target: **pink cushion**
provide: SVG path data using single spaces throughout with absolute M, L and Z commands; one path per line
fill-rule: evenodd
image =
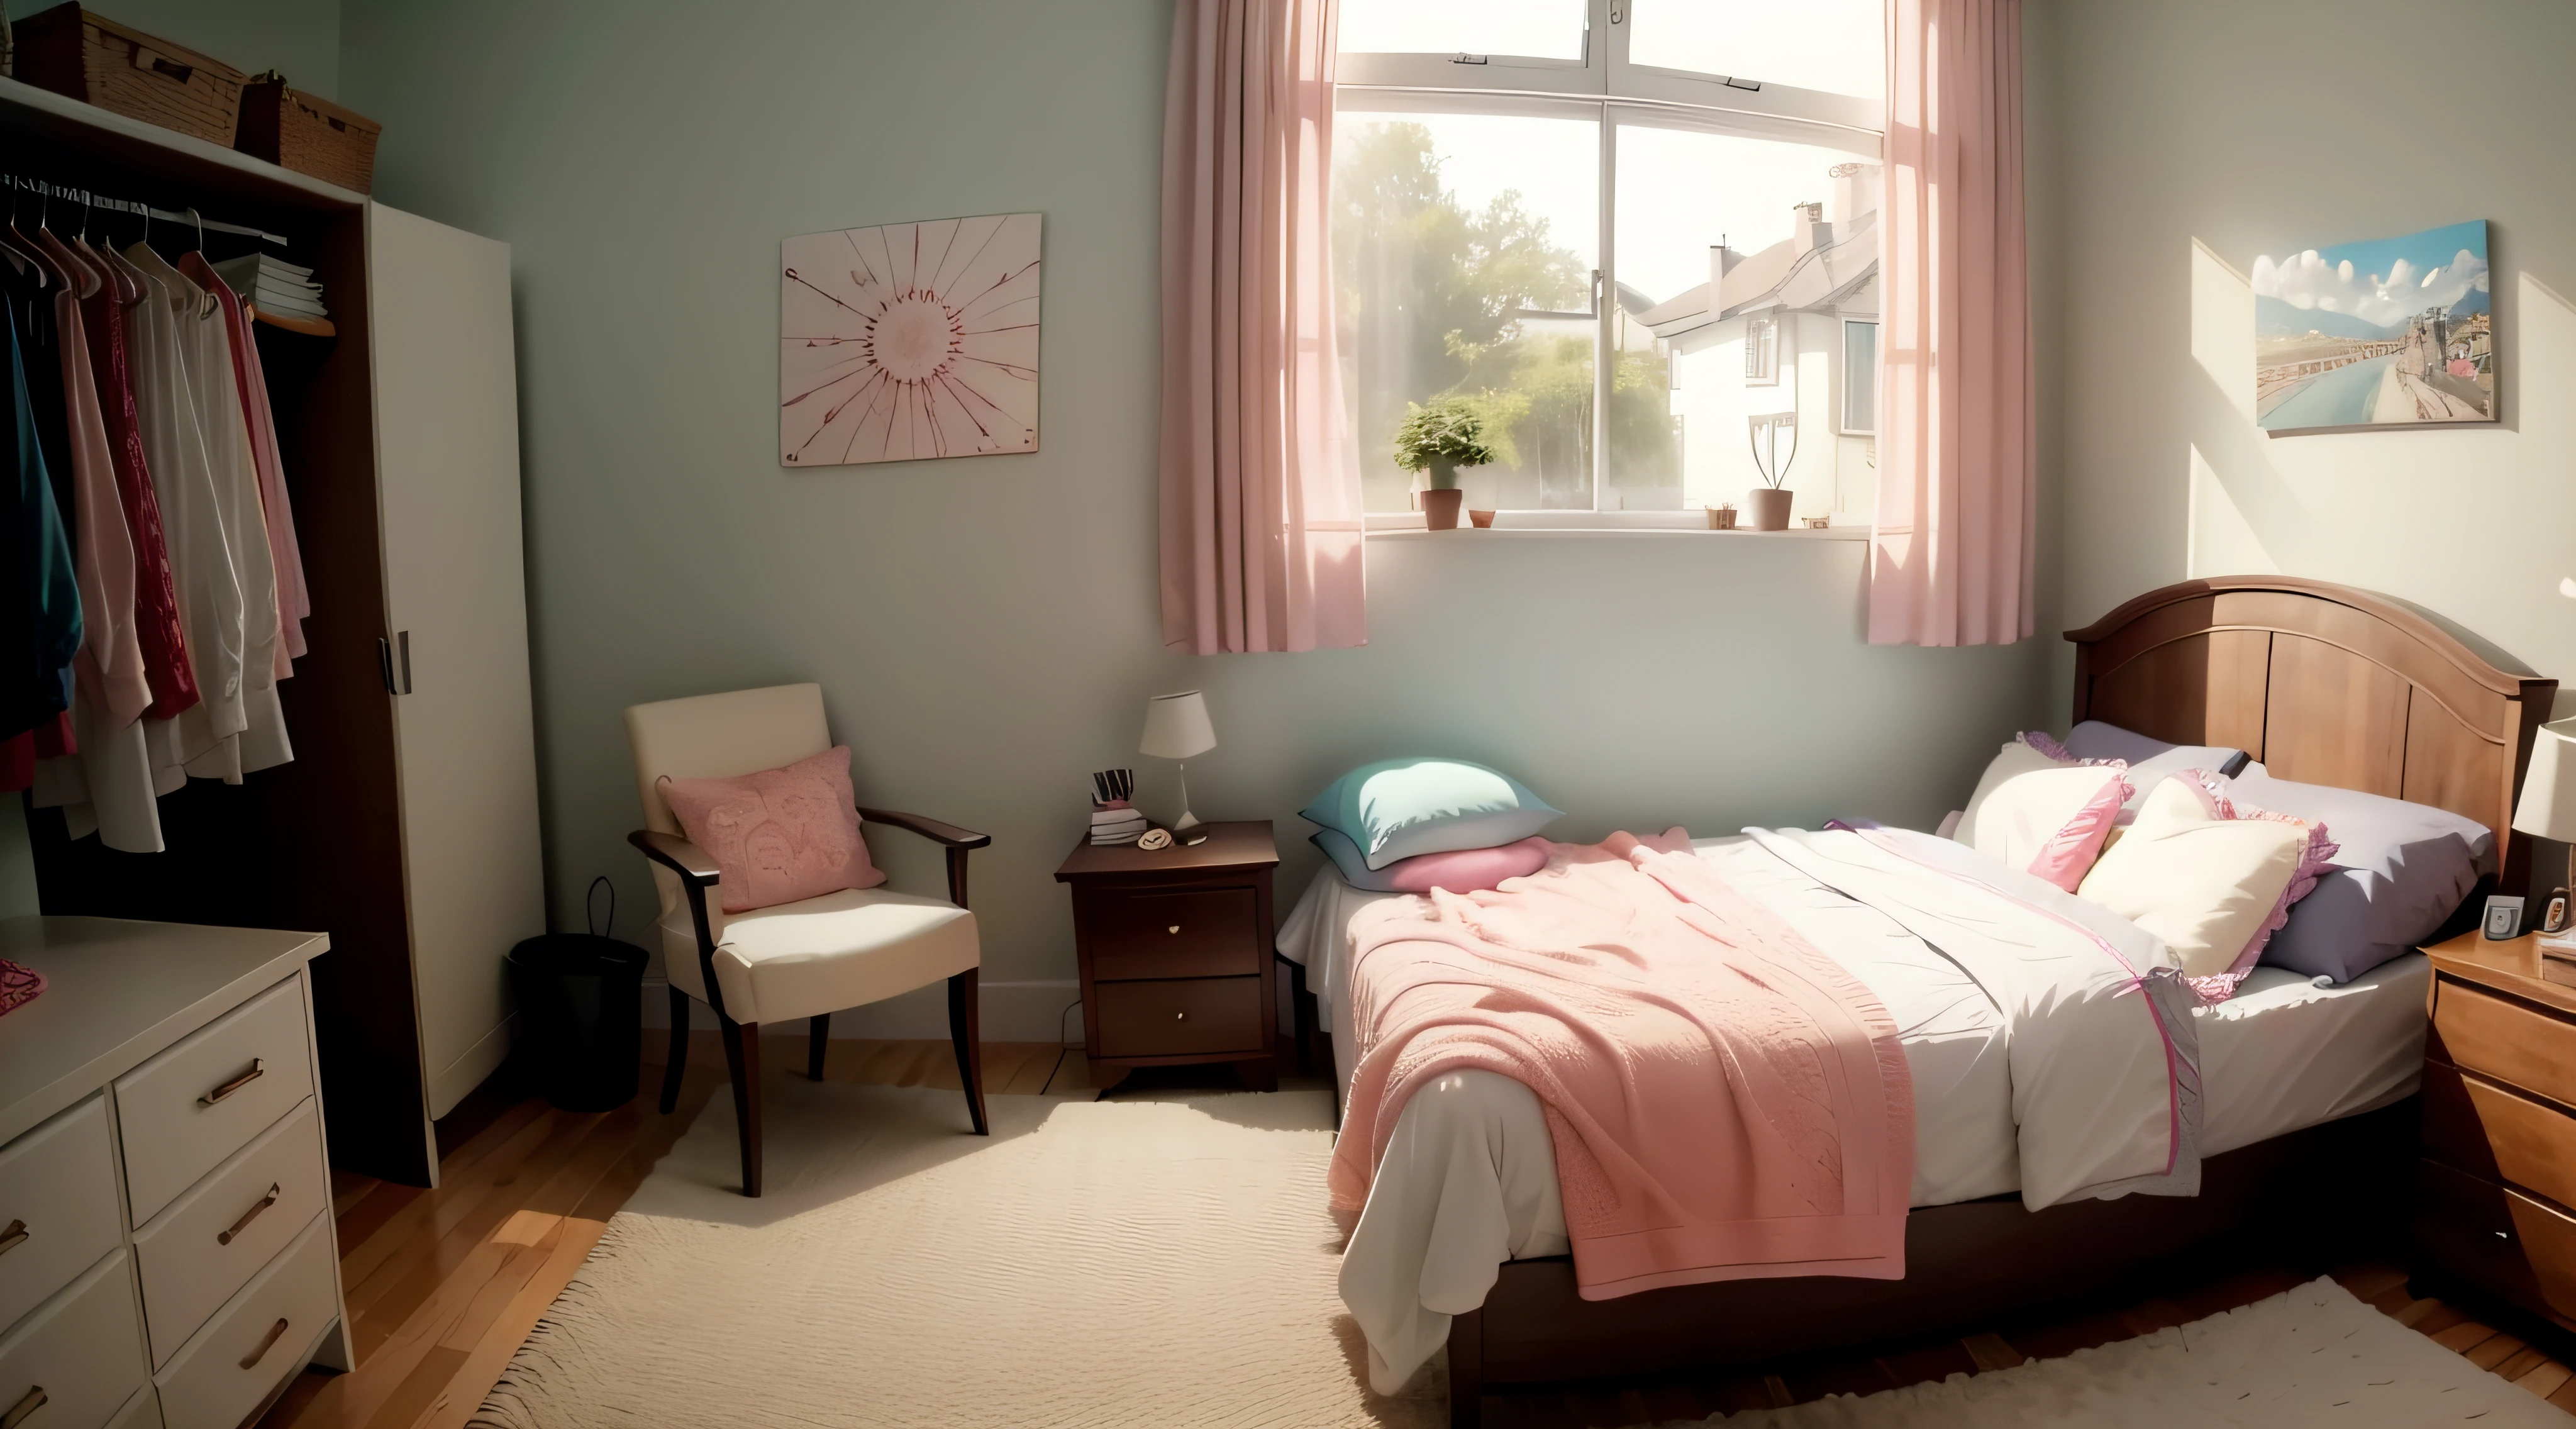
M 665 798 L 691 840 L 718 862 L 720 903 L 724 912 L 737 913 L 883 883 L 887 875 L 874 868 L 860 831 L 849 770 L 850 748 L 839 746 L 784 767 L 735 777 L 660 781 Z
M 1530 875 L 1546 867 L 1550 850 L 1546 839 L 1534 836 L 1511 843 L 1487 848 L 1420 854 L 1397 862 L 1386 870 L 1394 891 L 1420 894 L 1436 888 L 1459 894 L 1494 889 L 1504 879 Z
M 2054 740 L 2036 731 L 2018 735 L 1993 758 L 1961 815 L 1948 836 L 2073 893 L 2093 863 L 2131 790 L 2122 761 L 2074 761 Z

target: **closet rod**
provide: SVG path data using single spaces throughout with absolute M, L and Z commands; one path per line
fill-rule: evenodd
M 112 212 L 140 214 L 175 224 L 192 225 L 208 230 L 255 238 L 282 247 L 292 246 L 287 238 L 258 229 L 204 218 L 193 209 L 176 212 L 98 195 L 91 191 L 6 175 L 7 184 L 12 189 L 83 204 Z

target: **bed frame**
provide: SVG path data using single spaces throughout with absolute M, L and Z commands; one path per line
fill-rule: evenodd
M 1482 1309 L 1454 1317 L 1447 1342 L 1452 1426 L 1478 1426 L 1487 1391 L 1557 1382 L 1717 1370 L 1812 1351 L 1952 1335 L 1992 1325 L 2001 1316 L 2146 1285 L 2255 1234 L 2268 1255 L 2316 1254 L 2401 1226 L 2416 1116 L 2414 1101 L 2301 1131 L 2207 1159 L 2199 1197 L 2074 1201 L 2031 1213 L 2013 1196 L 1914 1210 L 1908 1218 L 1905 1279 L 1880 1281 L 1825 1277 L 1738 1280 L 1655 1290 L 1606 1301 L 1581 1300 L 1568 1257 L 1505 1262 Z M 2556 688 L 2434 617 L 2384 597 L 2324 582 L 2273 576 L 2194 580 L 2141 595 L 2067 638 L 2077 646 L 2073 718 L 2105 720 L 2171 742 L 2243 747 L 2280 777 L 2361 790 L 2447 808 L 2483 823 L 2497 835 L 2503 887 L 2524 886 L 2530 848 L 2510 827 L 2513 797 Z

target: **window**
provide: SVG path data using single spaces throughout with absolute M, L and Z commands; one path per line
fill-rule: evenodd
M 1875 312 L 1882 0 L 1342 0 L 1333 236 L 1343 359 L 1370 512 L 1411 510 L 1418 478 L 1393 462 L 1392 435 L 1412 404 L 1457 403 L 1481 416 L 1495 461 L 1461 473 L 1471 507 L 1533 511 L 1677 510 L 1737 500 L 1759 481 L 1748 424 L 1789 416 L 1812 437 L 1783 474 L 1805 516 L 1845 510 L 1865 520 L 1875 481 L 1861 480 L 1874 400 L 1875 327 L 1840 317 Z M 1852 351 L 1857 328 L 1868 327 L 1869 351 Z M 1854 362 L 1870 373 L 1855 397 Z
M 1878 323 L 1874 320 L 1846 319 L 1843 323 L 1843 396 L 1840 429 L 1844 435 L 1875 436 L 1876 429 Z

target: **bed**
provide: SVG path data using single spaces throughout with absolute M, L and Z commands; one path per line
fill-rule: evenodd
M 2231 1001 L 2194 1011 L 2201 1085 L 2198 1193 L 2074 1199 L 2026 1210 L 2006 1053 L 1993 1009 L 1956 965 L 1883 917 L 1773 858 L 1754 838 L 1695 839 L 1691 848 L 1864 980 L 1896 1019 L 1913 1077 L 1917 1150 L 1901 1280 L 1815 1276 L 1718 1280 L 1591 1300 L 1579 1294 L 1538 1100 L 1525 1086 L 1486 1071 L 1451 1072 L 1407 1105 L 1346 1257 L 1345 1293 L 1369 1338 L 1371 1377 L 1388 1389 L 1445 1344 L 1454 1423 L 1477 1424 L 1487 1388 L 1726 1366 L 1803 1350 L 1957 1331 L 2005 1312 L 2103 1289 L 2242 1236 L 2322 1233 L 2345 1221 L 2395 1223 L 2388 1201 L 2404 1183 L 2429 973 L 2420 955 L 2400 958 L 2342 986 L 2322 986 L 2280 969 L 2260 969 Z M 2529 851 L 2509 830 L 2512 793 L 2555 689 L 2423 614 L 2372 594 L 2291 577 L 2198 580 L 2148 593 L 2078 632 L 2074 719 L 2099 719 L 2176 743 L 2243 747 L 2281 778 L 2376 793 L 2453 810 L 2493 832 L 2505 887 L 2525 881 Z M 1343 1087 L 1353 1072 L 1347 927 L 1378 896 L 1353 890 L 1325 869 L 1282 927 L 1278 949 L 1314 988 Z

